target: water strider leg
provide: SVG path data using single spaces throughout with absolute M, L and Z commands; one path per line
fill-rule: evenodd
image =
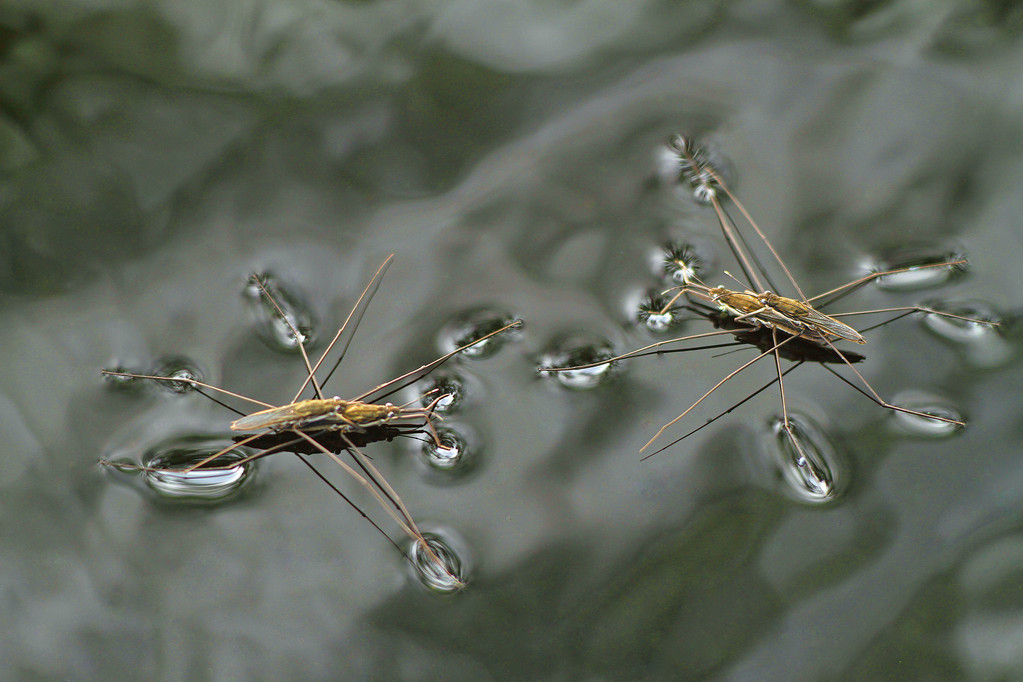
M 308 373 L 308 381 L 312 381 L 316 397 L 322 399 L 323 395 L 320 387 L 313 372 L 313 369 L 305 348 L 305 343 L 301 334 L 296 328 L 277 302 L 269 292 L 262 281 L 257 275 L 253 275 L 252 279 L 258 286 L 262 294 L 274 307 L 285 323 L 297 342 Z
M 393 379 L 383 383 L 367 391 L 352 399 L 354 401 L 361 401 L 380 390 L 388 388 L 397 383 L 410 378 L 419 373 L 432 371 L 457 354 L 505 331 L 522 325 L 522 320 L 516 320 L 506 325 L 485 335 L 411 371 L 405 373 Z M 378 400 L 404 387 L 400 386 L 377 398 Z M 412 383 L 422 377 L 417 377 L 408 383 Z
M 558 368 L 538 368 L 537 372 L 561 372 L 592 368 L 639 355 L 656 348 L 669 344 L 690 340 L 734 333 L 730 330 L 719 330 L 717 331 L 704 333 L 664 340 L 602 361 L 577 366 Z
M 867 397 L 877 404 L 885 408 L 895 411 L 922 417 L 955 425 L 960 427 L 965 426 L 965 422 L 950 418 L 937 415 L 933 415 L 894 405 L 885 401 L 856 368 L 840 353 L 839 354 L 845 363 L 853 372 L 870 393 Z M 824 339 L 833 350 L 838 351 L 830 340 Z M 831 371 L 837 375 L 832 369 Z
M 322 382 L 325 383 L 329 380 L 344 358 L 371 299 L 376 292 L 375 286 L 379 286 L 384 273 L 391 263 L 394 257 L 393 252 L 384 260 L 357 299 L 346 319 L 313 367 L 308 378 L 303 382 L 292 401 L 297 401 L 315 373 L 335 346 L 350 322 L 355 318 L 353 329 L 337 360 Z M 358 315 L 355 315 L 362 303 L 366 299 L 366 305 Z
M 109 370 L 101 370 L 101 374 L 111 376 L 177 383 L 183 383 L 201 387 L 211 390 L 267 408 L 272 408 L 276 406 L 215 386 L 192 379 L 147 375 L 124 372 Z
M 354 459 L 373 482 L 372 486 L 369 481 L 342 459 L 310 437 L 299 431 L 295 431 L 297 435 L 301 436 L 330 457 L 358 482 L 365 487 L 404 532 L 421 545 L 431 560 L 461 585 L 462 581 L 450 572 L 433 550 L 420 531 L 405 504 L 372 463 L 343 433 L 341 435 Z M 385 503 L 385 496 L 394 508 Z
M 776 345 L 731 372 L 718 382 L 702 396 L 677 417 L 662 426 L 658 431 L 644 446 L 640 448 L 640 453 L 651 445 L 665 430 L 682 419 L 723 384 L 757 361 L 773 353 L 777 353 L 778 348 L 783 346 L 797 337 L 791 336 Z

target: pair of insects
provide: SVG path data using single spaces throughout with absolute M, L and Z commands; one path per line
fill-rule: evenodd
M 964 257 L 871 273 L 814 297 L 806 297 L 779 254 L 709 160 L 705 152 L 681 134 L 668 141 L 667 152 L 673 176 L 690 186 L 696 197 L 713 206 L 722 234 L 750 285 L 742 285 L 741 291 L 722 286 L 709 287 L 700 280 L 687 252 L 669 256 L 683 281 L 669 302 L 651 314 L 662 316 L 672 312 L 677 301 L 706 301 L 718 309 L 711 315 L 726 329 L 665 340 L 598 362 L 572 367 L 543 369 L 551 372 L 580 370 L 647 354 L 664 352 L 661 347 L 698 339 L 732 334 L 742 343 L 755 345 L 762 353 L 733 370 L 675 418 L 662 426 L 640 450 L 647 451 L 667 430 L 687 416 L 722 385 L 759 360 L 769 356 L 774 359 L 776 377 L 745 400 L 777 383 L 780 393 L 782 412 L 780 427 L 797 454 L 799 466 L 808 466 L 810 459 L 789 415 L 784 378 L 795 366 L 783 371 L 781 360 L 817 362 L 872 401 L 889 410 L 960 427 L 965 424 L 958 418 L 916 410 L 886 402 L 854 366 L 865 356 L 835 346 L 840 340 L 866 344 L 863 334 L 836 318 L 856 315 L 895 314 L 886 323 L 912 313 L 921 313 L 986 325 L 995 323 L 914 305 L 827 315 L 819 309 L 873 280 L 933 268 L 956 270 L 967 266 Z M 796 298 L 775 294 L 764 268 L 722 203 L 722 195 L 732 202 L 796 292 Z M 737 405 L 646 456 L 651 456 L 682 440 L 734 409 Z M 856 383 L 831 369 L 828 364 L 844 365 L 855 375 Z
M 306 376 L 291 402 L 276 406 L 188 377 L 141 374 L 103 369 L 103 374 L 112 377 L 163 382 L 176 386 L 187 385 L 241 415 L 229 425 L 234 433 L 252 433 L 184 468 L 156 470 L 162 473 L 188 474 L 192 472 L 231 469 L 276 452 L 290 450 L 375 527 L 408 559 L 403 549 L 344 493 L 325 478 L 302 454 L 302 450 L 327 455 L 361 485 L 413 541 L 415 554 L 427 558 L 435 571 L 440 571 L 454 587 L 462 587 L 461 579 L 423 534 L 403 501 L 359 446 L 377 439 L 417 433 L 425 426 L 438 449 L 444 446 L 432 422 L 440 418 L 435 409 L 449 396 L 434 389 L 408 403 L 397 405 L 383 400 L 419 380 L 454 356 L 522 324 L 517 320 L 485 334 L 415 369 L 383 383 L 353 398 L 325 397 L 322 386 L 340 365 L 363 314 L 394 254 L 383 262 L 360 295 L 344 323 L 316 362 L 312 363 L 306 351 L 304 338 L 261 279 L 253 274 L 253 281 L 288 329 L 304 360 Z M 264 408 L 246 415 L 205 393 L 204 389 Z M 322 381 L 316 377 L 328 356 L 338 346 L 349 326 L 351 331 L 331 369 Z M 260 447 L 255 454 L 240 458 L 231 458 L 226 466 L 221 459 L 243 446 Z M 314 394 L 313 398 L 299 399 L 310 386 Z M 353 464 L 339 456 L 342 451 L 350 453 Z M 133 466 L 139 470 L 152 470 L 145 466 Z

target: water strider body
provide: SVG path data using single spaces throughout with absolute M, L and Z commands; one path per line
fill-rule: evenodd
M 102 370 L 104 375 L 126 379 L 139 379 L 188 386 L 239 415 L 229 426 L 233 432 L 256 432 L 243 436 L 237 436 L 231 444 L 182 469 L 134 466 L 139 470 L 178 474 L 238 467 L 252 460 L 289 449 L 368 521 L 420 571 L 410 555 L 349 497 L 319 472 L 302 454 L 323 454 L 330 458 L 369 493 L 385 512 L 416 545 L 439 573 L 447 576 L 453 589 L 465 586 L 453 567 L 439 555 L 419 529 L 408 508 L 373 463 L 359 448 L 365 444 L 413 433 L 422 428 L 427 429 L 438 448 L 443 444 L 432 423 L 439 418 L 434 409 L 447 397 L 435 388 L 420 395 L 414 401 L 399 405 L 377 402 L 421 379 L 456 355 L 521 325 L 521 321 L 515 320 L 477 338 L 419 367 L 378 385 L 350 399 L 325 398 L 321 388 L 344 358 L 354 333 L 393 255 L 383 262 L 360 295 L 348 317 L 314 365 L 306 354 L 305 339 L 259 276 L 254 275 L 252 280 L 290 334 L 301 354 L 307 374 L 290 403 L 275 405 L 188 377 L 142 374 L 113 370 Z M 259 406 L 259 411 L 247 414 L 205 393 L 200 388 Z M 258 452 L 220 464 L 220 459 L 240 446 L 258 448 Z M 321 381 L 317 373 L 335 346 L 341 346 L 339 356 Z M 298 400 L 309 387 L 316 397 Z M 351 463 L 339 457 L 344 451 L 352 457 Z M 351 331 L 346 341 L 340 341 L 351 323 Z M 432 396 L 432 401 L 424 405 L 426 396 Z
M 854 328 L 816 310 L 807 303 L 765 291 L 758 294 L 750 291 L 736 292 L 723 287 L 713 287 L 706 292 L 714 301 L 737 313 L 737 317 L 757 321 L 792 335 L 824 343 L 832 336 L 862 344 L 867 342 Z
M 813 297 L 806 296 L 779 254 L 711 162 L 711 154 L 693 144 L 691 139 L 680 135 L 669 140 L 666 157 L 675 179 L 689 185 L 698 201 L 709 204 L 715 213 L 723 236 L 749 285 L 741 284 L 742 292 L 723 287 L 707 287 L 697 276 L 699 261 L 687 246 L 673 247 L 666 253 L 665 270 L 684 283 L 657 314 L 666 315 L 680 298 L 686 297 L 692 305 L 697 297 L 717 307 L 715 326 L 718 330 L 663 340 L 599 362 L 571 367 L 540 367 L 543 372 L 576 371 L 646 354 L 672 352 L 661 348 L 669 345 L 731 333 L 741 342 L 756 346 L 762 353 L 727 374 L 685 410 L 662 427 L 639 451 L 644 451 L 670 427 L 684 418 L 721 386 L 764 357 L 773 357 L 776 377 L 760 391 L 777 382 L 781 401 L 781 428 L 803 461 L 810 461 L 789 420 L 783 377 L 803 362 L 816 362 L 879 406 L 892 411 L 961 427 L 965 422 L 949 416 L 906 408 L 884 400 L 853 365 L 864 360 L 862 354 L 838 349 L 835 343 L 843 339 L 864 345 L 865 340 L 859 332 L 835 318 L 853 315 L 893 314 L 892 318 L 874 326 L 880 326 L 911 313 L 933 315 L 975 324 L 993 325 L 996 321 L 967 317 L 916 305 L 847 312 L 826 315 L 816 310 L 879 278 L 931 268 L 941 268 L 956 271 L 967 266 L 966 258 L 953 254 L 943 260 L 870 273 Z M 729 198 L 756 236 L 756 240 L 781 269 L 795 293 L 796 299 L 778 295 L 768 289 L 775 289 L 757 254 L 721 203 Z M 683 440 L 760 392 L 756 390 L 736 405 L 646 457 Z M 848 379 L 826 365 L 842 364 L 856 379 Z M 783 371 L 781 359 L 794 361 L 795 366 Z M 722 345 L 701 346 L 713 349 Z
M 390 403 L 375 404 L 354 400 L 346 400 L 336 397 L 326 399 L 309 399 L 282 406 L 269 408 L 242 417 L 229 424 L 232 431 L 252 431 L 266 429 L 277 430 L 323 428 L 328 430 L 359 431 L 372 427 L 385 425 L 395 420 L 430 419 L 433 415 L 431 408 L 410 409 Z

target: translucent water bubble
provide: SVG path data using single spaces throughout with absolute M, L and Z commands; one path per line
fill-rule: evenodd
M 476 308 L 459 314 L 442 328 L 437 342 L 442 353 L 448 353 L 473 342 L 514 322 L 516 318 L 506 311 L 490 308 Z M 508 341 L 518 336 L 520 325 L 474 345 L 460 353 L 464 357 L 482 359 L 494 355 Z
M 926 314 L 923 318 L 924 325 L 932 332 L 941 337 L 962 346 L 968 359 L 973 366 L 984 367 L 994 367 L 1005 363 L 1013 356 L 1012 344 L 1001 334 L 1001 318 L 989 306 L 977 303 L 939 304 L 927 306 L 939 312 L 959 316 L 953 317 L 937 314 Z
M 299 340 L 307 346 L 314 342 L 317 323 L 309 305 L 302 296 L 283 284 L 272 274 L 265 273 L 253 275 L 243 291 L 256 325 L 257 334 L 272 348 L 284 352 L 299 352 Z M 298 339 L 290 328 L 295 327 L 299 334 Z
M 723 171 L 723 161 L 718 152 L 697 144 L 692 138 L 682 135 L 673 135 L 658 154 L 658 172 L 666 181 L 676 183 L 687 188 L 698 202 L 706 204 L 723 192 L 720 182 L 725 177 Z
M 177 381 L 158 381 L 154 382 L 164 389 L 173 393 L 182 394 L 190 392 L 196 388 L 190 381 L 203 381 L 203 374 L 192 361 L 179 357 L 172 357 L 159 360 L 147 373 L 152 376 L 173 378 Z
M 550 349 L 542 355 L 538 369 L 543 376 L 554 381 L 567 388 L 578 390 L 585 390 L 594 388 L 610 377 L 615 363 L 609 361 L 614 355 L 611 343 L 587 341 L 576 337 L 565 337 L 555 342 Z M 553 372 L 545 370 L 579 367 L 579 368 Z
M 237 463 L 253 453 L 242 448 L 237 448 L 196 470 L 186 471 L 189 467 L 199 463 L 229 444 L 231 440 L 215 437 L 196 436 L 175 439 L 156 446 L 143 457 L 140 472 L 142 481 L 161 498 L 195 502 L 218 502 L 229 497 L 238 491 L 251 476 L 254 462 Z M 119 468 L 126 469 L 123 463 Z
M 968 264 L 964 254 L 959 251 L 934 245 L 924 245 L 902 248 L 882 254 L 872 263 L 867 264 L 866 268 L 871 272 L 900 271 L 878 277 L 875 281 L 876 286 L 884 290 L 893 291 L 909 291 L 935 287 L 956 279 L 966 271 Z
M 422 445 L 422 455 L 424 460 L 431 469 L 445 472 L 466 471 L 471 465 L 473 458 L 473 449 L 469 444 L 469 437 L 448 426 L 436 427 L 439 446 L 431 435 L 427 435 Z
M 932 438 L 942 438 L 951 436 L 963 429 L 966 421 L 960 411 L 946 401 L 930 394 L 917 391 L 906 391 L 897 395 L 892 403 L 897 406 L 935 417 L 933 418 L 919 414 L 913 414 L 893 410 L 894 419 L 901 429 L 914 435 Z
M 449 594 L 457 592 L 465 588 L 471 573 L 469 561 L 470 555 L 463 540 L 448 529 L 435 529 L 423 532 L 423 536 L 434 556 L 426 551 L 421 542 L 413 541 L 407 553 L 409 558 L 413 577 L 419 584 L 436 593 Z
M 811 503 L 822 503 L 835 497 L 838 485 L 835 474 L 840 470 L 837 451 L 823 429 L 806 415 L 789 412 L 789 430 L 785 430 L 783 419 L 777 416 L 770 424 L 774 446 L 771 450 L 773 462 L 787 493 L 799 500 Z

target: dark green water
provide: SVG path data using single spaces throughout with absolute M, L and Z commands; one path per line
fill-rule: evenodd
M 790 405 L 827 433 L 838 493 L 823 504 L 792 495 L 773 467 L 768 422 L 780 409 L 773 389 L 666 452 L 641 464 L 637 451 L 656 430 L 749 356 L 701 352 L 632 361 L 591 390 L 568 390 L 534 371 L 545 354 L 573 339 L 627 350 L 665 338 L 630 321 L 642 293 L 667 287 L 651 262 L 665 241 L 696 238 L 714 253 L 711 282 L 736 269 L 718 236 L 712 212 L 657 177 L 657 154 L 668 135 L 683 131 L 713 142 L 741 197 L 810 294 L 847 282 L 896 246 L 963 250 L 972 262 L 966 277 L 920 292 L 866 289 L 842 302 L 844 311 L 939 301 L 988 306 L 1010 321 L 1021 310 L 1023 57 L 1020 9 L 995 3 L 497 3 L 361 3 L 156 0 L 142 10 L 80 2 L 8 2 L 0 10 L 0 402 L 0 566 L 0 664 L 5 678 L 118 679 L 1009 679 L 1023 676 L 1023 465 L 1018 335 L 955 342 L 908 318 L 870 334 L 862 372 L 884 397 L 907 400 L 920 393 L 965 415 L 969 427 L 950 436 L 916 434 L 818 367 L 801 367 L 786 384 Z M 134 457 L 186 436 L 223 433 L 232 415 L 199 397 L 150 388 L 119 390 L 99 377 L 104 366 L 150 370 L 169 358 L 185 359 L 213 383 L 273 403 L 287 402 L 303 377 L 299 357 L 270 349 L 243 294 L 249 272 L 272 272 L 308 311 L 321 350 L 381 260 L 397 254 L 331 390 L 350 396 L 441 354 L 448 329 L 469 312 L 522 317 L 526 327 L 491 356 L 453 364 L 469 395 L 445 423 L 471 444 L 472 462 L 454 473 L 428 469 L 414 441 L 366 447 L 422 525 L 452 539 L 470 568 L 468 590 L 442 597 L 419 585 L 395 549 L 288 454 L 267 459 L 238 494 L 217 505 L 164 500 L 96 465 L 100 457 Z M 694 416 L 690 429 L 771 378 L 771 367 L 758 367 Z M 357 486 L 335 477 L 397 539 L 400 535 Z M 677 334 L 708 330 L 694 321 Z

